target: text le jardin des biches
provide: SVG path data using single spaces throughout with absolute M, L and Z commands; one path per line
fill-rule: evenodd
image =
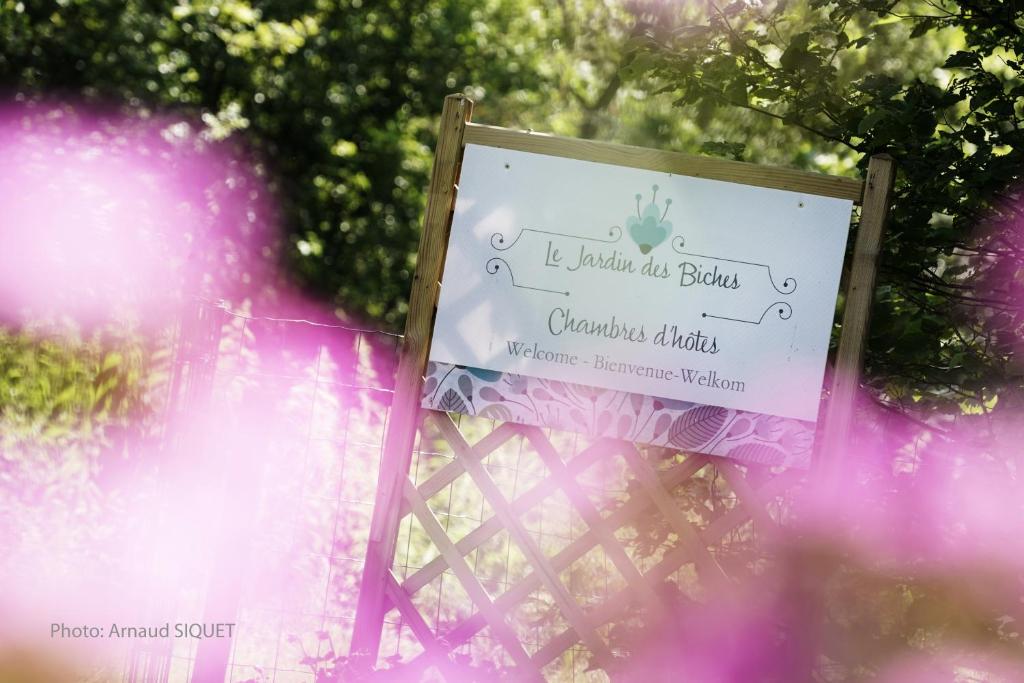
M 721 269 L 717 264 L 708 269 L 685 259 L 677 264 L 678 275 L 674 274 L 668 262 L 656 260 L 653 254 L 639 264 L 616 249 L 609 252 L 591 250 L 582 244 L 570 253 L 564 253 L 551 241 L 547 242 L 544 266 L 574 273 L 583 270 L 597 270 L 676 282 L 681 288 L 700 287 L 739 290 L 742 286 L 738 273 Z M 633 325 L 622 322 L 614 315 L 604 321 L 574 316 L 570 307 L 558 306 L 551 310 L 547 319 L 547 330 L 554 336 L 570 333 L 617 339 L 635 343 L 649 342 L 661 346 L 708 354 L 717 354 L 720 349 L 718 337 L 705 334 L 702 330 L 680 331 L 679 325 L 665 323 L 657 333 L 649 335 L 643 324 Z

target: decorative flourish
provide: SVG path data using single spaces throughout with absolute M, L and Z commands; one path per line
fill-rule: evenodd
M 636 216 L 629 216 L 626 222 L 626 227 L 631 237 L 638 246 L 642 254 L 646 254 L 665 240 L 672 231 L 673 227 L 670 221 L 665 220 L 672 201 L 666 198 L 664 210 L 662 212 L 656 201 L 656 196 L 659 189 L 658 185 L 652 185 L 652 200 L 641 213 L 640 206 L 641 194 L 636 194 Z
M 523 285 L 517 283 L 513 273 L 508 263 L 503 258 L 495 257 L 487 261 L 485 267 L 488 273 L 494 275 L 501 269 L 502 263 L 505 269 L 509 274 L 513 287 L 561 295 L 565 296 L 569 296 L 569 291 L 561 291 Z
M 523 228 L 512 242 L 506 246 L 504 234 L 500 232 L 493 233 L 490 239 L 491 246 L 496 250 L 503 251 L 509 250 L 517 243 L 524 233 L 530 232 L 534 233 L 568 238 L 610 244 L 618 242 L 622 235 L 622 227 L 614 225 L 609 228 L 608 234 L 610 239 L 605 239 L 581 236 L 529 228 Z
M 778 301 L 769 305 L 757 320 L 750 320 L 713 315 L 706 313 L 702 313 L 702 318 L 713 318 L 750 324 L 760 325 L 769 311 L 776 307 L 778 316 L 781 320 L 788 320 L 793 314 L 792 308 L 787 302 Z
M 680 251 L 685 245 L 685 238 L 681 235 L 676 235 L 672 240 L 672 249 L 678 253 L 684 253 Z
M 769 265 L 760 263 L 724 258 L 689 252 L 682 251 L 685 242 L 680 238 L 675 238 L 672 243 L 673 250 L 678 254 L 687 256 L 719 261 L 753 266 L 763 268 L 767 270 L 769 280 L 773 288 L 781 294 L 786 295 L 792 294 L 797 289 L 797 282 L 793 277 L 788 277 L 783 280 L 780 286 L 776 284 Z

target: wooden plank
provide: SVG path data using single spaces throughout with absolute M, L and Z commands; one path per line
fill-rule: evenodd
M 443 675 L 445 681 L 461 681 L 466 679 L 468 675 L 451 659 L 452 649 L 437 639 L 408 595 L 401 589 L 393 571 L 388 571 L 387 585 L 385 589 L 387 596 L 406 624 L 423 646 L 422 663 L 424 667 L 435 666 Z M 381 680 L 388 680 L 386 676 Z
M 435 666 L 447 676 L 449 680 L 460 680 L 460 674 L 457 668 L 449 657 L 450 649 L 444 644 L 437 640 L 434 634 L 406 593 L 402 589 L 392 571 L 388 571 L 386 593 L 388 598 L 398 611 L 423 647 L 428 660 L 426 664 Z
M 878 264 L 878 258 L 887 221 L 896 169 L 894 159 L 888 155 L 875 155 L 869 161 L 865 193 L 853 254 L 831 390 L 825 412 L 821 439 L 815 444 L 812 467 L 815 477 L 815 485 L 826 500 L 842 494 L 844 457 L 849 453 L 853 425 Z M 803 599 L 796 617 L 803 623 L 815 625 L 824 623 L 826 583 L 837 569 L 837 563 L 823 563 L 802 589 Z M 803 670 L 809 678 L 817 668 L 820 649 L 820 630 L 812 628 L 793 654 L 795 670 Z
M 457 479 L 465 470 L 459 459 L 455 458 L 448 463 L 424 482 L 418 485 L 417 489 L 424 498 L 428 500 Z M 496 449 L 521 432 L 517 423 L 504 423 L 484 436 L 479 443 L 477 451 L 481 453 L 488 453 Z M 408 502 L 403 500 L 399 517 L 404 518 L 410 511 Z M 430 419 L 428 413 L 426 422 Z
M 596 546 L 598 542 L 594 534 L 588 530 L 553 556 L 549 562 L 556 571 L 561 572 Z M 508 611 L 528 598 L 531 593 L 542 586 L 540 576 L 534 571 L 494 600 L 494 604 L 499 610 Z M 644 514 L 654 503 L 649 497 L 633 497 L 609 515 L 605 521 L 606 525 L 614 530 Z M 666 487 L 673 488 L 694 475 L 709 462 L 708 456 L 690 455 L 685 461 L 674 466 L 661 475 Z M 483 615 L 477 612 L 444 636 L 444 640 L 452 649 L 464 643 L 487 625 Z M 718 539 L 732 528 L 722 526 L 722 517 L 710 525 L 706 533 L 711 538 Z M 586 453 L 602 445 L 621 446 L 621 441 L 601 440 L 569 462 L 570 467 Z M 762 495 L 771 496 L 784 480 L 784 475 L 771 480 L 765 486 Z M 441 573 L 446 566 L 442 557 L 422 568 L 421 572 L 436 563 L 437 574 Z M 735 511 L 725 517 L 734 520 L 747 513 Z M 459 550 L 465 554 L 469 552 L 460 546 L 463 541 L 478 530 L 476 530 L 460 541 Z M 494 533 L 501 530 L 500 521 L 495 520 Z M 686 549 L 681 546 L 672 552 L 685 553 Z M 402 586 L 408 588 L 409 581 L 416 579 L 415 574 Z M 791 472 L 791 476 L 800 476 L 798 472 Z M 567 632 L 575 635 L 575 630 L 571 629 Z M 578 641 L 574 638 L 568 646 Z M 598 451 L 594 451 L 595 456 L 602 454 Z
M 857 179 L 819 174 L 797 170 L 611 143 L 564 137 L 527 131 L 521 131 L 470 123 L 465 133 L 465 143 L 555 156 L 755 186 L 851 200 L 859 204 L 864 193 L 864 183 Z
M 691 524 L 677 505 L 670 492 L 661 482 L 656 471 L 640 454 L 634 446 L 626 451 L 627 462 L 645 491 L 653 500 L 656 506 L 679 537 L 679 543 L 691 547 L 700 574 L 705 580 L 712 581 L 720 588 L 728 583 L 728 577 L 708 550 L 705 542 L 701 535 Z
M 679 545 L 669 551 L 658 564 L 644 575 L 644 580 L 655 586 L 687 562 L 693 560 L 687 547 Z M 749 519 L 748 511 L 741 507 L 735 507 L 709 524 L 703 536 L 712 544 L 716 543 L 728 533 Z M 540 586 L 540 579 L 532 573 L 496 599 L 495 606 L 502 610 L 508 610 L 525 599 Z M 591 619 L 600 625 L 610 621 L 627 607 L 633 596 L 628 587 L 588 613 Z M 538 665 L 544 666 L 578 641 L 574 629 L 568 629 L 532 655 Z M 654 503 L 648 497 L 635 497 L 610 515 L 606 522 L 614 529 L 645 513 Z M 597 544 L 592 535 L 585 534 L 553 557 L 551 563 L 556 570 L 561 571 Z M 445 635 L 445 640 L 452 648 L 467 641 L 487 624 L 478 612 Z M 791 470 L 768 481 L 759 491 L 760 496 L 767 498 L 779 495 L 803 477 L 801 471 Z M 701 468 L 693 471 L 691 461 L 687 460 L 669 471 L 678 485 Z
M 395 389 L 385 435 L 376 496 L 358 602 L 350 653 L 367 655 L 374 660 L 378 652 L 386 602 L 385 594 L 387 575 L 393 561 L 398 535 L 403 486 L 409 469 L 420 410 L 420 390 L 429 347 L 434 308 L 446 251 L 451 214 L 462 155 L 464 133 L 472 111 L 473 102 L 460 94 L 445 99 L 429 189 L 424 224 L 411 291 L 405 334 L 396 374 Z
M 505 620 L 503 614 L 495 607 L 486 591 L 433 514 L 422 497 L 418 493 L 412 483 L 406 477 L 405 482 L 405 495 L 413 508 L 413 513 L 420 522 L 428 536 L 445 558 L 449 566 L 490 627 L 493 635 L 503 646 L 524 675 L 536 680 L 543 680 L 539 670 L 535 668 L 519 641 L 514 631 Z
M 562 571 L 596 547 L 598 542 L 595 534 L 588 530 L 552 557 L 551 564 L 558 572 Z M 653 506 L 653 500 L 648 497 L 633 497 L 609 515 L 605 521 L 606 527 L 615 530 L 626 524 L 635 520 Z M 704 456 L 692 456 L 685 461 L 675 466 L 665 474 L 665 486 L 675 487 L 698 472 L 708 462 Z M 536 574 L 530 574 L 499 597 L 495 602 L 501 606 L 515 604 L 527 598 L 531 592 L 541 585 Z
M 766 509 L 765 504 L 756 490 L 736 465 L 723 458 L 717 465 L 718 469 L 722 474 L 738 499 L 738 503 L 746 508 L 756 526 L 763 531 L 767 531 L 777 526 Z
M 594 534 L 587 530 L 551 558 L 551 565 L 559 572 L 567 568 L 597 545 L 597 540 Z M 608 528 L 615 530 L 635 518 L 653 505 L 653 501 L 645 497 L 634 497 L 611 513 L 605 521 Z M 539 577 L 532 573 L 496 599 L 496 603 L 504 609 L 519 603 L 541 585 Z M 674 487 L 700 470 L 708 460 L 703 456 L 690 456 L 687 460 L 675 466 L 665 474 L 666 485 Z M 420 588 L 446 569 L 443 558 L 437 558 L 406 580 L 403 586 L 408 590 L 414 586 Z M 470 547 L 463 547 L 462 543 L 486 525 L 493 530 L 490 535 L 502 530 L 501 521 L 494 517 L 462 539 L 457 546 L 464 556 L 482 542 Z M 536 502 L 555 490 L 556 486 L 549 477 L 541 484 L 547 484 L 546 491 Z M 529 508 L 525 493 L 521 499 L 524 510 Z M 420 573 L 424 573 L 429 570 L 434 575 L 419 577 Z M 571 467 L 582 455 L 581 454 L 568 463 Z M 516 514 L 522 513 L 517 505 Z
M 386 587 L 386 591 L 390 601 L 398 611 L 406 623 L 423 646 L 425 650 L 432 651 L 437 649 L 438 642 L 429 626 L 425 621 L 407 594 L 401 588 L 393 572 L 389 570 Z
M 549 592 L 566 620 L 575 630 L 583 642 L 590 650 L 599 664 L 607 669 L 613 668 L 614 658 L 603 640 L 586 618 L 582 610 L 559 579 L 558 574 L 524 526 L 499 488 L 476 457 L 450 417 L 438 417 L 438 426 L 459 457 L 464 459 L 466 469 L 503 524 Z
M 661 601 L 648 584 L 644 581 L 641 573 L 632 562 L 622 545 L 606 525 L 600 513 L 594 506 L 568 469 L 550 442 L 539 428 L 533 427 L 526 431 L 526 436 L 539 454 L 554 478 L 558 480 L 562 489 L 605 551 L 612 562 L 628 583 L 638 586 L 640 596 L 653 617 L 664 619 L 668 616 Z
M 505 528 L 496 515 L 491 515 L 477 527 L 460 539 L 455 545 L 464 557 Z M 557 489 L 557 483 L 549 476 L 529 489 L 511 503 L 517 515 L 523 514 L 541 502 Z M 407 578 L 401 586 L 411 594 L 420 589 L 442 573 L 447 566 L 442 557 L 436 557 Z M 575 476 L 602 457 L 609 454 L 606 442 L 599 442 L 589 447 L 572 459 L 567 467 L 571 476 Z
M 679 545 L 667 552 L 659 562 L 644 575 L 644 581 L 653 587 L 661 584 L 684 564 L 694 559 L 688 546 Z M 734 529 L 749 521 L 749 510 L 738 505 L 711 523 L 705 531 L 705 538 L 713 545 Z M 613 620 L 627 609 L 633 598 L 631 587 L 627 586 L 587 614 L 593 621 L 602 625 Z M 545 666 L 578 641 L 572 629 L 566 629 L 533 654 L 533 661 L 539 666 Z M 795 470 L 790 470 L 772 479 L 757 492 L 759 496 L 766 499 L 779 495 L 802 478 L 803 473 Z
M 551 558 L 552 567 L 557 571 L 563 571 L 597 545 L 597 538 L 588 531 L 579 537 Z M 541 581 L 537 573 L 531 573 L 495 600 L 495 604 L 499 609 L 507 610 L 522 602 L 535 590 L 541 587 Z M 634 497 L 607 517 L 606 522 L 610 528 L 615 529 L 635 519 L 654 504 L 648 497 Z M 446 641 L 455 646 L 466 641 L 486 625 L 481 615 L 476 614 L 451 631 L 446 637 Z M 687 461 L 676 466 L 667 473 L 679 484 L 697 472 L 704 464 L 701 456 L 692 456 Z M 576 633 L 571 628 L 568 633 Z
M 834 369 L 834 378 L 826 411 L 822 438 L 816 454 L 815 466 L 823 469 L 829 479 L 834 478 L 839 459 L 849 443 L 857 391 L 859 387 L 880 249 L 888 217 L 892 189 L 895 177 L 895 162 L 891 156 L 882 154 L 871 157 L 869 164 L 864 201 L 856 237 L 849 281 L 846 294 L 840 338 Z

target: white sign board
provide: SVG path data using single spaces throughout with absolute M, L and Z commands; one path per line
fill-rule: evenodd
M 431 366 L 423 403 L 432 407 L 480 414 L 481 403 L 507 408 L 490 410 L 492 416 L 681 446 L 708 435 L 703 451 L 713 453 L 736 424 L 756 431 L 757 416 L 779 418 L 761 421 L 762 436 L 772 437 L 787 420 L 803 423 L 804 433 L 817 419 L 825 363 L 852 208 L 852 201 L 476 145 L 466 147 L 430 354 Z M 640 433 L 643 408 L 635 396 L 673 416 L 659 439 Z M 622 411 L 608 405 L 595 415 L 602 392 L 627 396 L 637 424 L 621 430 Z M 514 405 L 555 396 L 571 384 L 561 417 L 535 405 L 532 418 Z M 703 405 L 720 409 L 680 421 L 680 414 Z M 739 438 L 730 445 L 757 444 L 757 438 Z M 538 395 L 536 382 L 556 383 Z M 468 379 L 443 387 L 455 374 Z M 810 449 L 806 432 L 798 447 Z M 703 423 L 685 432 L 700 417 Z

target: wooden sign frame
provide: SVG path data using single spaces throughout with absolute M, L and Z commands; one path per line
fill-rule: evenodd
M 472 124 L 473 101 L 461 95 L 449 95 L 444 103 L 403 344 L 398 365 L 393 401 L 384 440 L 375 505 L 372 518 L 350 653 L 376 662 L 385 614 L 392 605 L 405 615 L 430 656 L 444 655 L 437 639 L 418 617 L 391 571 L 402 515 L 414 512 L 430 534 L 432 516 L 408 476 L 416 435 L 421 423 L 421 392 L 465 145 L 469 143 L 845 199 L 862 207 L 848 273 L 844 311 L 831 391 L 811 472 L 832 472 L 839 448 L 849 440 L 880 250 L 895 173 L 894 160 L 887 155 L 871 156 L 866 181 L 783 168 Z M 547 558 L 522 534 L 511 506 L 497 490 L 487 497 L 515 541 L 520 545 L 579 637 L 600 661 L 608 654 L 575 604 L 563 604 L 567 599 Z M 527 676 L 532 663 L 505 628 L 505 620 L 472 577 L 458 576 L 489 626 Z M 682 539 L 696 540 L 652 472 L 633 456 L 630 466 Z M 441 431 L 463 461 L 460 465 L 487 493 L 491 484 L 473 450 L 446 421 L 440 420 Z M 458 575 L 466 564 L 442 531 L 431 535 L 448 566 Z M 728 477 L 736 491 L 753 500 L 754 493 L 743 477 Z M 618 547 L 602 539 L 617 567 L 622 563 Z M 565 468 L 541 445 L 539 451 L 552 468 Z M 642 600 L 650 587 L 637 577 L 637 592 Z M 522 428 L 523 436 L 537 441 L 536 428 Z M 585 519 L 591 511 L 584 501 L 576 505 Z M 735 465 L 724 460 L 717 465 L 728 474 Z M 445 656 L 435 659 L 444 670 Z M 591 525 L 599 537 L 601 525 Z M 622 572 L 630 579 L 631 565 Z

